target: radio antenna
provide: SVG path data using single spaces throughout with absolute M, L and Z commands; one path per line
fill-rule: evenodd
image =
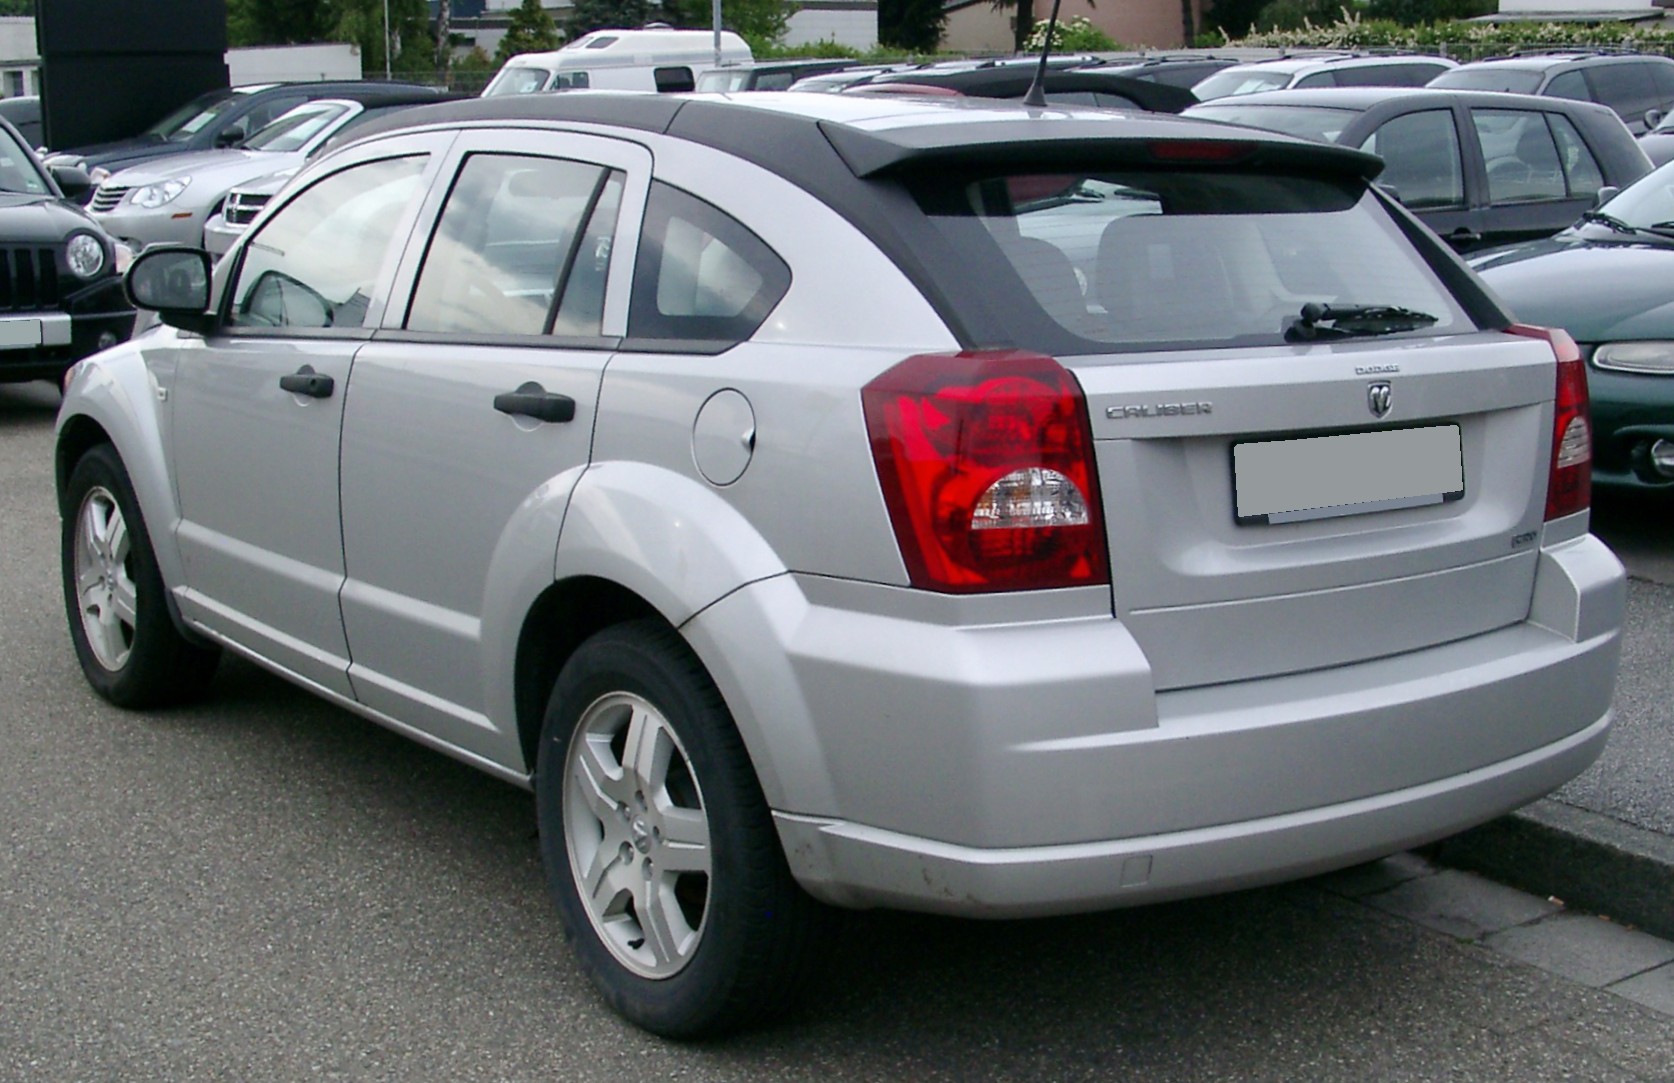
M 1033 81 L 1023 99 L 1024 104 L 1033 107 L 1043 107 L 1047 104 L 1045 96 L 1045 81 L 1061 0 L 1054 0 L 1052 6 L 1039 62 Z M 1022 4 L 1032 0 L 1019 0 L 1019 12 Z

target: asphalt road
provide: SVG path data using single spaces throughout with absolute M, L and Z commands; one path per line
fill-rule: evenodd
M 540 879 L 530 797 L 324 704 L 245 664 L 225 664 L 207 703 L 189 710 L 136 716 L 111 709 L 87 691 L 68 648 L 59 595 L 49 442 L 56 395 L 38 385 L 0 389 L 0 1080 L 624 1080 L 1348 1080 L 1674 1080 L 1674 1018 L 1359 903 L 1319 882 L 1080 919 L 983 924 L 895 915 L 860 915 L 848 927 L 809 1007 L 783 1025 L 725 1043 L 680 1047 L 638 1033 L 603 1010 L 567 954 Z M 1668 629 L 1674 596 L 1634 584 L 1640 630 Z

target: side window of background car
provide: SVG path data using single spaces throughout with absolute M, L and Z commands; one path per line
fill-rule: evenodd
M 554 300 L 571 277 L 579 289 L 582 279 L 594 279 L 598 237 L 588 250 L 583 223 L 595 217 L 612 174 L 601 166 L 563 159 L 481 153 L 466 157 L 429 245 L 404 326 L 411 331 L 489 334 L 544 334 L 554 317 Z M 603 223 L 606 260 L 615 207 Z M 597 309 L 602 312 L 602 274 L 597 276 Z M 598 334 L 596 314 L 590 332 L 570 332 Z
M 1647 65 L 1631 62 L 1598 65 L 1586 70 L 1597 100 L 1609 106 L 1630 123 L 1640 121 L 1645 111 L 1656 106 L 1657 94 Z
M 229 326 L 267 328 L 353 328 L 363 326 L 370 297 L 400 219 L 421 191 L 420 180 L 426 160 L 423 155 L 366 162 L 324 178 L 287 203 L 248 241 L 229 291 L 231 300 L 226 321 Z
M 1548 114 L 1547 118 L 1557 142 L 1569 198 L 1574 199 L 1593 199 L 1604 183 L 1601 168 L 1569 119 L 1558 114 Z
M 1387 165 L 1376 183 L 1393 190 L 1403 204 L 1415 210 L 1436 209 L 1464 205 L 1464 196 L 1459 135 L 1452 110 L 1436 109 L 1402 115 L 1387 121 L 1363 142 L 1360 149 L 1380 155 Z
M 1340 85 L 1339 81 L 1335 73 L 1328 71 L 1311 74 L 1297 80 L 1294 85 L 1297 88 L 1322 87 Z
M 1591 92 L 1582 73 L 1576 69 L 1556 76 L 1548 85 L 1544 93 L 1547 96 L 1584 101 L 1593 101 Z
M 631 294 L 628 335 L 631 339 L 737 343 L 752 335 L 789 288 L 791 274 L 785 262 L 747 228 L 712 205 L 660 182 L 653 182 L 647 207 Z
M 1662 108 L 1666 112 L 1674 103 L 1674 63 L 1655 63 L 1649 66 L 1658 102 L 1658 108 Z
M 1401 74 L 1405 69 L 1397 65 L 1368 65 L 1352 68 L 1345 68 L 1335 71 L 1335 84 L 1341 86 L 1372 86 L 1393 85 L 1401 81 Z
M 1471 114 L 1481 145 L 1488 178 L 1489 200 L 1493 204 L 1565 199 L 1569 196 L 1558 149 L 1543 113 L 1533 111 L 1472 109 Z

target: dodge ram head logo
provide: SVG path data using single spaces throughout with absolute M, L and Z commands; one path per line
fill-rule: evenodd
M 1388 415 L 1392 406 L 1392 386 L 1386 382 L 1377 382 L 1369 385 L 1367 392 L 1367 404 L 1374 417 L 1380 419 Z

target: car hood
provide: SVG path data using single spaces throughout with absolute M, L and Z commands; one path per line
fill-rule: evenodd
M 88 169 L 133 157 L 144 157 L 167 152 L 167 148 L 179 144 L 171 144 L 157 136 L 142 136 L 127 139 L 83 146 L 61 151 L 54 151 L 50 157 L 74 161 L 86 160 Z
M 1562 234 L 1554 238 L 1496 250 L 1474 257 L 1470 263 L 1520 321 L 1565 328 L 1577 341 L 1594 343 L 1616 339 L 1674 338 L 1674 298 L 1668 284 L 1674 280 L 1674 242 L 1662 244 L 1637 242 L 1593 242 Z
M 138 187 L 189 175 L 196 181 L 225 179 L 228 186 L 248 178 L 263 175 L 283 167 L 294 155 L 290 153 L 233 149 L 220 149 L 169 155 L 147 161 L 114 173 L 105 183 L 112 186 Z
M 0 238 L 4 243 L 38 245 L 59 243 L 74 229 L 84 229 L 102 236 L 103 232 L 86 212 L 53 196 L 0 192 Z

